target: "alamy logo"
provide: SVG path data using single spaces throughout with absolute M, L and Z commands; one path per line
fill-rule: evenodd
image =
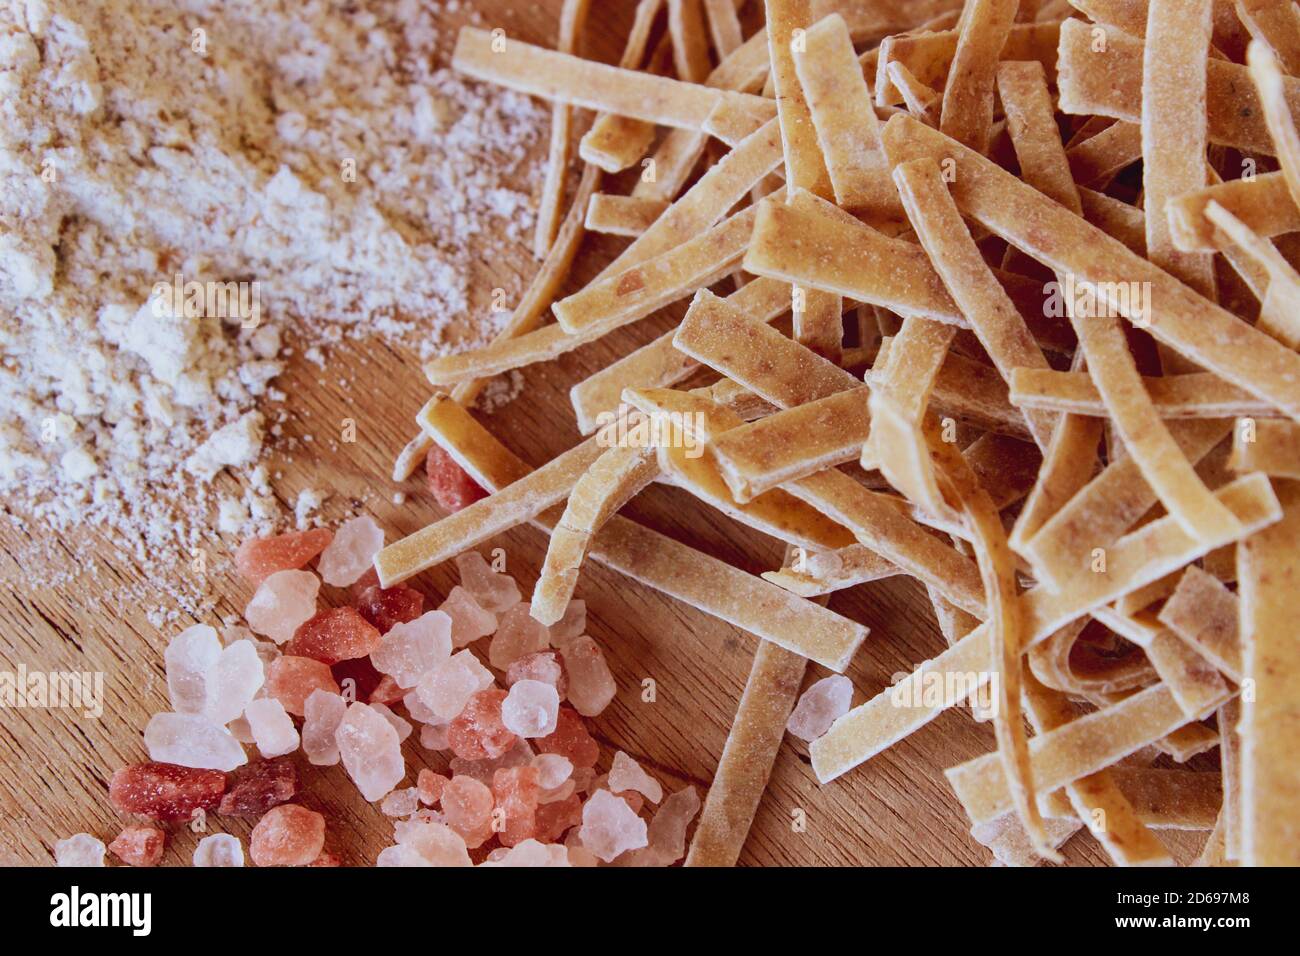
M 154 285 L 150 299 L 151 308 L 155 317 L 237 319 L 242 329 L 255 329 L 260 323 L 260 283 L 256 281 L 185 281 L 182 274 L 176 274 L 170 282 L 159 282 Z
M 50 926 L 58 928 L 97 927 L 130 927 L 134 936 L 148 936 L 151 931 L 151 893 L 81 893 L 78 886 L 73 885 L 68 893 L 56 893 L 51 898 Z
M 597 415 L 597 444 L 601 447 L 683 448 L 686 459 L 697 459 L 704 454 L 704 445 L 701 438 L 707 431 L 707 422 L 703 413 L 673 411 L 649 416 L 628 414 L 628 406 L 621 406 L 617 412 L 603 411 Z
M 23 709 L 69 708 L 82 710 L 85 717 L 96 719 L 102 716 L 104 696 L 104 672 L 52 672 L 30 671 L 21 663 L 16 671 L 0 671 L 0 709 L 14 708 Z
M 1085 279 L 1077 279 L 1073 273 L 1064 273 L 1057 280 L 1046 284 L 1044 290 L 1047 294 L 1043 308 L 1045 317 L 1065 318 L 1072 314 L 1075 318 L 1127 318 L 1135 327 L 1149 326 L 1151 315 L 1151 283 L 1142 281 L 1096 282 Z

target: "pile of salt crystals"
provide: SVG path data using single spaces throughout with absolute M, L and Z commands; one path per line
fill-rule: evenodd
M 249 856 L 256 865 L 339 865 L 325 848 L 325 818 L 294 801 L 300 790 L 292 755 L 300 751 L 313 766 L 342 765 L 363 796 L 395 820 L 395 844 L 379 853 L 380 866 L 469 866 L 472 850 L 482 866 L 670 866 L 685 854 L 687 830 L 701 804 L 692 786 L 670 795 L 634 759 L 618 751 L 607 774 L 598 773 L 599 748 L 583 722 L 606 708 L 618 690 L 599 646 L 585 632 L 585 604 L 574 600 L 561 621 L 549 628 L 532 619 L 516 582 L 473 551 L 456 557 L 462 579 L 436 610 L 425 611 L 423 593 L 402 585 L 381 589 L 371 566 L 385 536 L 371 518 L 346 520 L 335 532 L 317 529 L 244 542 L 235 556 L 237 568 L 257 588 L 245 611 L 246 627 L 196 625 L 173 637 L 165 656 L 171 712 L 154 715 L 143 734 L 151 762 L 122 768 L 113 775 L 109 797 L 117 810 L 159 821 L 188 821 L 201 814 L 260 817 L 250 837 Z M 107 849 L 131 865 L 155 865 L 162 855 L 166 832 L 154 825 L 132 824 Z M 193 857 L 196 866 L 243 866 L 244 854 L 237 837 L 219 832 L 203 838 Z M 55 845 L 59 865 L 103 865 L 105 846 L 91 835 L 79 834 Z M 420 745 L 447 758 L 448 774 L 420 769 L 412 786 L 399 788 L 408 773 L 401 743 L 416 732 Z M 350 604 L 317 611 L 322 583 L 348 589 Z M 485 643 L 486 665 L 472 648 Z M 316 573 L 303 569 L 316 558 Z

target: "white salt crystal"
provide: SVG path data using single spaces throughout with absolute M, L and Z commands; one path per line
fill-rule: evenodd
M 396 624 L 384 635 L 371 655 L 371 661 L 380 672 L 391 675 L 401 688 L 412 688 L 438 663 L 451 655 L 451 618 L 441 611 L 428 611 L 416 620 Z
M 236 640 L 222 650 L 209 676 L 207 701 L 204 713 L 213 722 L 226 725 L 238 718 L 263 686 L 265 679 L 265 665 L 258 651 L 259 642 L 252 640 Z
M 580 715 L 591 717 L 598 715 L 607 707 L 617 692 L 617 687 L 600 648 L 590 636 L 582 636 L 571 641 L 562 648 L 561 653 L 568 679 L 567 698 Z
M 570 867 L 567 848 L 559 844 L 543 844 L 534 839 L 529 838 L 508 849 L 502 848 L 499 856 L 495 850 L 481 866 L 502 867 Z
M 547 753 L 538 755 L 533 759 L 532 764 L 539 770 L 538 784 L 542 791 L 554 790 L 570 779 L 574 769 L 571 761 L 562 755 Z
M 193 866 L 198 867 L 244 867 L 244 853 L 239 839 L 229 834 L 219 833 L 207 836 L 200 840 L 193 853 Z
M 376 867 L 433 867 L 432 863 L 412 847 L 400 845 L 387 847 L 381 851 L 376 860 Z
M 688 785 L 682 789 L 670 795 L 656 813 L 649 826 L 649 839 L 650 847 L 662 853 L 670 864 L 685 856 L 687 828 L 701 808 L 701 800 L 694 787 Z
M 560 697 L 553 686 L 534 680 L 521 680 L 512 687 L 502 705 L 502 720 L 505 728 L 522 737 L 529 738 L 544 737 L 556 730 Z
M 489 646 L 489 662 L 493 668 L 504 671 L 519 658 L 546 649 L 550 643 L 549 631 L 547 627 L 530 616 L 528 603 L 520 602 L 506 610 L 500 619 L 497 630 Z
M 177 634 L 169 643 L 164 654 L 169 698 L 176 713 L 202 713 L 207 705 L 209 676 L 222 652 L 221 643 L 214 628 L 204 624 L 197 624 Z
M 586 605 L 584 600 L 575 599 L 570 601 L 561 619 L 550 626 L 550 637 L 552 645 L 558 648 L 569 641 L 582 635 L 586 629 Z
M 415 721 L 421 723 L 442 723 L 442 719 L 429 708 L 420 698 L 417 690 L 410 690 L 403 697 L 403 702 L 410 717 Z
M 497 627 L 497 615 L 483 608 L 469 591 L 458 585 L 452 588 L 438 610 L 447 614 L 452 619 L 452 639 L 453 647 L 458 649 L 466 646 L 481 638 L 493 633 Z
M 505 683 L 507 687 L 511 687 L 520 680 L 534 680 L 543 682 L 555 688 L 563 697 L 567 684 L 558 655 L 555 651 L 542 651 L 523 656 L 510 664 L 506 671 Z
M 406 817 L 416 812 L 419 808 L 418 790 L 414 788 L 407 788 L 390 792 L 380 803 L 380 809 L 383 814 L 393 817 Z
M 199 715 L 167 713 L 160 713 L 153 716 L 145 729 L 144 738 L 151 760 L 193 768 L 218 770 L 228 772 L 245 763 L 247 758 L 242 746 L 223 727 Z
M 461 585 L 470 592 L 483 608 L 497 614 L 520 602 L 520 593 L 517 583 L 508 575 L 495 572 L 478 551 L 468 551 L 456 556 L 455 560 L 461 575 Z
M 639 792 L 653 803 L 658 803 L 663 797 L 662 786 L 642 768 L 638 762 L 622 751 L 617 751 L 611 769 L 608 775 L 608 783 L 610 791 L 617 793 L 631 790 Z
M 361 516 L 344 521 L 336 531 L 330 543 L 321 554 L 316 567 L 325 583 L 335 586 L 345 586 L 353 584 L 373 565 L 375 554 L 382 549 L 385 535 L 374 519 L 368 516 Z
M 317 766 L 331 766 L 339 762 L 340 756 L 336 740 L 337 729 L 347 709 L 347 704 L 342 696 L 322 689 L 315 689 L 306 699 L 304 710 L 304 721 L 302 729 L 302 748 L 310 763 Z
M 787 730 L 793 735 L 805 741 L 813 741 L 824 735 L 838 718 L 848 712 L 852 702 L 853 685 L 849 679 L 841 675 L 832 675 L 813 683 L 800 698 L 787 723 Z
M 320 582 L 314 573 L 298 570 L 278 571 L 267 577 L 258 588 L 245 611 L 245 618 L 251 630 L 269 637 L 277 644 L 283 644 L 290 639 L 297 628 L 315 614 Z
M 648 845 L 625 856 L 618 861 L 620 865 L 637 866 L 670 866 L 685 855 L 687 828 L 699 811 L 701 804 L 700 799 L 694 788 L 689 785 L 669 796 L 655 814 L 648 827 Z
M 436 665 L 418 684 L 417 693 L 421 701 L 442 721 L 450 721 L 461 713 L 472 696 L 483 688 L 483 676 L 486 672 L 490 684 L 492 677 L 470 651 L 462 650 Z
M 412 724 L 393 712 L 388 706 L 381 703 L 371 703 L 370 707 L 386 718 L 397 733 L 399 742 L 405 741 L 413 732 Z
M 291 719 L 278 699 L 268 697 L 256 700 L 248 705 L 245 715 L 260 754 L 267 758 L 282 756 L 297 750 L 299 745 L 299 735 Z
M 580 834 L 582 846 L 605 862 L 610 862 L 622 853 L 646 846 L 648 841 L 646 824 L 623 799 L 606 790 L 599 790 L 584 804 Z
M 106 850 L 105 844 L 100 840 L 87 833 L 80 833 L 56 842 L 54 846 L 56 865 L 60 867 L 103 867 Z
M 393 829 L 399 845 L 411 848 L 433 866 L 471 866 L 464 839 L 444 823 L 437 822 L 422 815 L 406 820 L 398 821 Z
M 427 749 L 437 751 L 444 751 L 450 748 L 449 735 L 449 724 L 432 724 L 426 723 L 421 726 L 420 735 L 420 745 Z
M 406 769 L 401 753 L 397 731 L 383 715 L 366 704 L 357 702 L 349 706 L 336 732 L 336 739 L 343 764 L 365 799 L 372 802 L 380 799 L 394 788 L 405 776 Z

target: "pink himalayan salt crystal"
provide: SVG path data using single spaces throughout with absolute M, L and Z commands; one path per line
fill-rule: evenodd
M 381 704 L 390 705 L 403 699 L 405 695 L 404 689 L 389 675 L 385 674 L 371 692 L 367 701 L 373 705 Z
M 273 662 L 268 670 L 267 689 L 270 696 L 280 702 L 286 712 L 299 716 L 304 716 L 306 699 L 315 691 L 339 694 L 339 688 L 328 665 L 314 659 L 292 655 L 284 655 Z
M 106 848 L 102 841 L 86 833 L 79 833 L 70 837 L 56 842 L 54 848 L 56 865 L 60 867 L 105 867 L 104 859 Z
M 824 735 L 838 718 L 848 712 L 852 702 L 853 685 L 849 679 L 841 675 L 833 675 L 814 682 L 802 695 L 790 716 L 786 729 L 793 735 L 805 741 L 813 741 Z
M 195 849 L 193 856 L 193 866 L 198 867 L 243 867 L 245 858 L 242 846 L 238 838 L 229 834 L 219 833 L 207 836 L 200 840 Z
M 576 794 L 577 790 L 575 782 L 571 779 L 565 781 L 559 786 L 550 790 L 544 790 L 539 799 L 540 803 L 545 804 L 567 800 L 571 796 Z
M 422 747 L 435 751 L 445 751 L 450 748 L 450 744 L 448 732 L 450 724 L 422 724 L 419 739 Z
M 434 805 L 438 803 L 444 789 L 450 778 L 426 768 L 420 770 L 417 776 L 417 789 L 420 802 L 426 805 Z
M 268 665 L 263 648 L 269 648 L 278 660 L 278 649 L 272 644 L 252 639 L 250 632 L 249 639 L 239 639 L 232 641 L 223 649 L 207 679 L 207 690 L 204 714 L 214 723 L 226 725 L 239 718 L 264 684 Z
M 507 687 L 512 687 L 521 680 L 533 680 L 543 682 L 555 688 L 559 697 L 564 698 L 567 691 L 567 681 L 560 658 L 556 652 L 548 650 L 526 655 L 511 663 L 507 669 L 505 682 Z
M 334 534 L 327 529 L 313 529 L 300 532 L 291 532 L 271 537 L 249 539 L 241 544 L 235 553 L 234 562 L 241 576 L 251 584 L 258 585 L 273 573 L 285 570 L 300 569 L 329 545 Z
M 455 560 L 461 576 L 461 585 L 473 596 L 480 606 L 497 615 L 520 602 L 520 592 L 517 584 L 511 576 L 494 571 L 480 553 L 471 550 L 456 556 Z
M 568 642 L 582 635 L 586 629 L 586 606 L 585 601 L 578 599 L 570 601 L 561 619 L 550 626 L 550 635 L 552 646 L 559 648 Z
M 457 833 L 471 849 L 482 845 L 492 835 L 493 792 L 487 785 L 469 776 L 458 775 L 453 777 L 443 789 L 441 805 L 447 826 Z
M 497 629 L 498 620 L 497 615 L 483 608 L 469 591 L 458 585 L 453 587 L 438 609 L 452 618 L 452 647 L 459 649 L 493 633 Z
M 498 856 L 496 850 L 483 865 L 491 867 L 570 867 L 567 850 L 563 845 L 545 844 L 530 838 L 503 852 Z
M 502 705 L 507 695 L 506 691 L 494 688 L 475 693 L 459 715 L 451 721 L 448 731 L 450 746 L 456 756 L 466 760 L 479 760 L 501 756 L 514 745 L 517 736 L 507 729 L 502 722 Z
M 286 654 L 309 657 L 331 665 L 344 661 L 368 656 L 379 645 L 380 633 L 352 607 L 337 607 L 318 614 L 301 623 L 284 649 Z
M 343 866 L 341 858 L 336 854 L 325 848 L 309 866 L 311 867 L 336 868 Z
M 354 702 L 348 708 L 337 729 L 336 739 L 344 766 L 366 800 L 373 802 L 382 798 L 402 780 L 406 772 L 397 732 L 389 721 L 371 706 Z
M 444 448 L 434 445 L 426 457 L 425 468 L 429 487 L 439 506 L 449 513 L 453 513 L 487 496 L 488 492 L 467 473 Z
M 547 649 L 550 639 L 547 627 L 531 617 L 529 611 L 530 604 L 522 602 L 511 607 L 501 616 L 497 630 L 490 643 L 488 657 L 492 667 L 503 672 L 519 658 Z
M 416 620 L 423 612 L 424 597 L 422 593 L 404 585 L 398 585 L 385 589 L 375 584 L 364 588 L 352 598 L 353 605 L 364 618 L 384 634 L 397 624 Z
M 658 803 L 663 797 L 662 786 L 642 768 L 639 763 L 620 749 L 615 755 L 607 781 L 610 790 L 615 793 L 621 793 L 625 791 L 637 791 L 654 803 Z
M 535 835 L 539 793 L 537 769 L 531 765 L 497 770 L 493 778 L 492 788 L 497 816 L 495 824 L 501 844 L 509 848 Z
M 275 759 L 255 760 L 231 774 L 217 811 L 220 816 L 238 816 L 259 817 L 273 807 L 292 800 L 299 792 L 299 777 L 293 761 L 286 756 Z
M 151 760 L 193 768 L 229 771 L 245 763 L 247 758 L 243 748 L 224 728 L 199 715 L 187 714 L 159 713 L 152 717 L 145 729 L 144 738 Z
M 426 861 L 425 865 L 465 867 L 471 865 L 464 840 L 454 829 L 439 821 L 416 817 L 398 822 L 393 827 L 398 846 L 412 850 Z
M 218 806 L 226 786 L 226 774 L 211 770 L 193 769 L 166 763 L 148 762 L 120 768 L 114 772 L 109 784 L 109 797 L 111 805 L 120 812 L 138 814 L 160 820 L 188 820 L 196 810 L 212 811 Z
M 317 564 L 317 569 L 324 581 L 333 586 L 345 586 L 353 584 L 373 565 L 375 554 L 383 548 L 385 534 L 372 517 L 362 516 L 344 521 L 335 533 L 333 539 L 323 551 Z
M 689 785 L 670 795 L 655 814 L 648 827 L 648 846 L 628 854 L 619 861 L 619 865 L 638 866 L 670 866 L 685 856 L 687 829 L 700 810 L 701 802 L 696 790 Z
M 144 825 L 127 825 L 121 832 L 108 846 L 108 850 L 128 865 L 138 867 L 152 867 L 158 865 L 163 855 L 166 836 L 165 831 L 156 827 Z
M 504 753 L 497 757 L 467 760 L 453 755 L 449 761 L 449 768 L 453 775 L 468 775 L 490 786 L 497 770 L 530 765 L 534 756 L 533 752 L 527 741 L 517 737 L 515 743 Z
M 398 736 L 399 743 L 403 742 L 413 734 L 413 728 L 410 723 L 395 713 L 387 706 L 383 704 L 372 702 L 370 705 L 372 709 L 381 714 L 392 725 Z
M 462 650 L 436 665 L 417 685 L 417 693 L 421 702 L 442 721 L 451 721 L 463 711 L 473 695 L 491 686 L 493 682 L 491 674 L 469 650 Z
M 449 658 L 452 650 L 450 616 L 437 610 L 424 614 L 415 620 L 394 625 L 380 640 L 371 654 L 371 661 L 379 671 L 391 676 L 401 688 L 412 688 L 437 664 Z
M 502 722 L 507 729 L 521 737 L 528 738 L 544 737 L 555 731 L 560 701 L 559 696 L 552 685 L 533 680 L 521 680 L 512 686 L 502 705 Z
M 311 864 L 323 850 L 325 831 L 325 820 L 322 815 L 296 804 L 284 804 L 274 808 L 259 820 L 250 835 L 249 854 L 254 864 L 260 867 L 277 866 L 305 866 Z
M 627 790 L 614 794 L 624 800 L 634 812 L 639 814 L 645 804 L 645 798 L 641 793 L 635 790 Z M 595 779 L 591 788 L 592 794 L 598 790 L 609 790 L 608 773 Z
M 582 802 L 576 794 L 572 794 L 562 800 L 539 805 L 535 816 L 536 838 L 545 843 L 552 843 L 557 841 L 571 828 L 582 822 Z
M 317 766 L 330 766 L 339 762 L 340 757 L 336 737 L 337 729 L 347 709 L 347 704 L 340 694 L 315 689 L 308 697 L 304 706 L 304 721 L 301 734 L 302 748 L 310 763 Z
M 646 823 L 622 800 L 608 791 L 600 790 L 593 794 L 583 808 L 580 838 L 584 847 L 605 862 L 610 862 L 623 853 L 646 846 L 648 841 Z
M 407 817 L 419 810 L 419 794 L 417 789 L 412 787 L 394 791 L 388 794 L 380 803 L 380 810 L 384 815 L 392 817 Z
M 602 652 L 594 640 L 588 636 L 581 636 L 568 643 L 560 650 L 568 679 L 568 699 L 577 711 L 584 716 L 596 716 L 606 708 L 617 692 L 617 687 Z
M 567 757 L 576 768 L 592 768 L 600 755 L 598 745 L 588 732 L 580 716 L 571 708 L 562 706 L 558 711 L 556 731 L 535 741 L 538 750 L 543 753 L 555 753 Z
M 300 741 L 298 731 L 282 704 L 275 698 L 263 698 L 251 702 L 246 710 L 245 715 L 259 752 L 266 759 L 286 755 L 298 749 Z
M 539 773 L 539 785 L 544 792 L 554 790 L 566 782 L 571 780 L 574 768 L 572 762 L 567 758 L 561 755 L 544 753 L 532 758 L 531 765 L 537 768 Z
M 171 639 L 164 654 L 168 694 L 174 712 L 199 714 L 204 712 L 207 704 L 209 677 L 222 653 L 222 646 L 214 628 L 204 624 L 197 624 L 182 631 Z
M 570 831 L 573 844 L 565 843 L 571 867 L 585 868 L 598 867 L 600 862 L 596 856 L 581 846 L 580 840 L 575 836 L 579 831 L 575 829 Z
M 311 571 L 287 570 L 273 573 L 260 585 L 247 606 L 244 615 L 249 627 L 255 632 L 269 637 L 280 646 L 293 637 L 296 630 L 315 615 L 320 581 Z

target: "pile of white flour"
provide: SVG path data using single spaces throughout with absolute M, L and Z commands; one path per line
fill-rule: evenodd
M 524 158 L 545 127 L 545 112 L 523 97 L 466 83 L 439 65 L 450 39 L 435 27 L 425 0 L 0 0 L 0 406 L 0 492 L 30 537 L 79 525 L 107 529 L 112 539 L 141 557 L 186 550 L 218 521 L 213 476 L 227 469 L 248 489 L 244 505 L 225 509 L 226 524 L 268 517 L 262 447 L 278 430 L 272 404 L 287 331 L 312 354 L 345 336 L 379 335 L 428 350 L 490 337 L 492 315 L 467 307 L 471 249 L 527 233 L 536 171 Z M 188 290 L 198 289 L 193 312 L 182 307 Z

